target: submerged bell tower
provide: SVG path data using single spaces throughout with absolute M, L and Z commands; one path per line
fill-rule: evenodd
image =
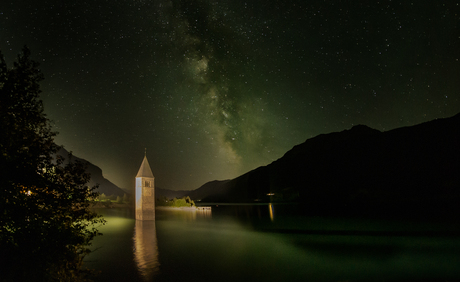
M 145 155 L 143 161 L 137 174 L 135 180 L 135 200 L 136 220 L 155 220 L 155 198 L 154 181 L 154 177 L 147 159 L 146 154 Z

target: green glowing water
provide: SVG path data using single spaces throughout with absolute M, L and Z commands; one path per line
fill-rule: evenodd
M 208 212 L 157 210 L 155 222 L 143 222 L 134 220 L 134 212 L 126 209 L 112 209 L 100 210 L 107 220 L 107 225 L 100 228 L 104 235 L 95 239 L 92 247 L 95 251 L 85 258 L 85 266 L 101 271 L 96 281 L 374 281 L 455 280 L 460 278 L 460 238 L 449 233 L 454 226 L 447 224 L 429 224 L 387 221 L 376 221 L 333 219 L 314 217 L 297 217 L 284 211 L 287 207 L 266 205 L 252 206 L 219 206 Z

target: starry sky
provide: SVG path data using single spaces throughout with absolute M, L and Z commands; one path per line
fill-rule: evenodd
M 0 2 L 0 48 L 10 66 L 25 44 L 31 49 L 33 59 L 39 62 L 45 78 L 41 85 L 45 111 L 59 134 L 55 140 L 77 156 L 86 159 L 102 168 L 104 176 L 122 188 L 133 189 L 135 176 L 144 156 L 145 148 L 158 187 L 176 190 L 195 189 L 208 181 L 233 178 L 259 166 L 266 165 L 279 158 L 295 145 L 319 134 L 345 130 L 357 124 L 364 124 L 382 131 L 454 115 L 460 111 L 460 1 L 375 1 L 275 0 L 253 1 L 231 0 L 217 1 L 185 0 L 181 1 L 115 0 L 6 0 Z

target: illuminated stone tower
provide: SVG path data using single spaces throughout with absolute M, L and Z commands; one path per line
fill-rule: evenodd
M 145 155 L 137 175 L 136 176 L 135 192 L 136 202 L 135 206 L 136 212 L 136 220 L 155 220 L 155 200 L 154 181 L 154 177 L 148 162 L 146 155 Z

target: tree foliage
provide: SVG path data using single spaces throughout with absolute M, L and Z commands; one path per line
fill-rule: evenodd
M 127 194 L 125 193 L 124 192 L 123 198 L 123 202 L 128 203 L 129 203 L 129 198 Z
M 98 198 L 99 201 L 103 201 L 107 199 L 107 195 L 106 197 L 105 193 L 103 193 L 99 195 Z
M 89 252 L 88 247 L 91 241 L 98 233 L 95 224 L 103 224 L 104 220 L 89 210 L 89 205 L 97 196 L 93 189 L 87 186 L 89 178 L 82 163 L 65 161 L 64 157 L 55 155 L 58 149 L 54 142 L 55 133 L 52 129 L 50 122 L 44 112 L 43 104 L 39 97 L 40 91 L 39 83 L 43 78 L 36 62 L 30 59 L 30 52 L 25 46 L 12 68 L 8 68 L 2 54 L 0 52 L 0 172 L 0 262 L 2 281 L 75 281 L 82 275 L 81 267 L 83 256 Z
M 166 197 L 156 198 L 156 205 L 158 206 L 162 206 L 181 207 L 191 207 L 195 206 L 195 204 L 193 200 L 191 200 L 189 196 L 185 196 L 181 198 L 175 198 L 171 200 L 168 200 Z

